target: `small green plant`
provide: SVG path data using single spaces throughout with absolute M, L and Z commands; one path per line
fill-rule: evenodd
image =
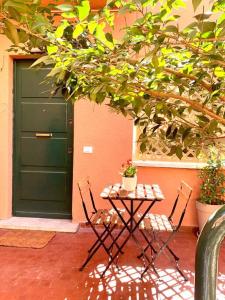
M 224 185 L 225 181 L 225 176 L 222 168 L 223 164 L 221 159 L 217 158 L 210 158 L 210 159 L 207 164 L 207 166 L 203 168 L 200 172 L 200 176 L 199 176 L 202 180 L 202 182 L 200 188 L 200 196 L 199 201 L 202 203 L 216 205 L 225 204 L 224 197 L 225 199 L 225 189 Z
M 122 164 L 122 166 L 121 175 L 125 177 L 134 177 L 136 175 L 137 171 L 137 170 L 136 166 L 134 166 L 131 160 L 126 160 L 128 161 L 124 164 Z

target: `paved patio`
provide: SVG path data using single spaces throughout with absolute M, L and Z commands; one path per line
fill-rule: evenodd
M 141 262 L 135 257 L 138 252 L 132 240 L 130 241 L 125 249 L 125 254 L 121 256 L 120 261 L 121 270 L 119 273 L 112 269 L 108 271 L 104 279 L 99 279 L 100 272 L 104 269 L 104 265 L 107 259 L 103 251 L 99 252 L 84 270 L 83 272 L 79 272 L 79 267 L 85 258 L 87 249 L 92 243 L 94 236 L 88 228 L 82 228 L 76 233 L 56 233 L 56 235 L 44 249 L 37 249 L 6 247 L 0 246 L 0 259 L 1 263 L 0 282 L 0 300 L 81 300 L 104 299 L 108 300 L 117 299 L 133 300 L 162 299 L 189 300 L 194 299 L 194 270 L 195 248 L 197 239 L 193 233 L 187 232 L 183 232 L 179 233 L 173 243 L 173 247 L 182 259 L 180 264 L 185 273 L 188 277 L 189 281 L 185 283 L 180 275 L 175 271 L 167 258 L 159 258 L 156 269 L 160 272 L 162 280 L 157 280 L 155 275 L 152 271 L 146 275 L 143 280 L 140 280 Z M 225 245 L 223 245 L 220 256 L 219 265 L 218 299 L 224 299 L 225 291 Z M 0 229 L 0 234 L 5 230 Z

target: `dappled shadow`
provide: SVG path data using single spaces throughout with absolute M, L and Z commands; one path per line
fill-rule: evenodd
M 86 299 L 90 300 L 95 299 L 115 300 L 119 299 L 130 300 L 194 300 L 194 265 L 195 255 L 196 237 L 189 233 L 180 233 L 174 241 L 173 246 L 180 258 L 180 267 L 189 281 L 185 282 L 182 276 L 177 271 L 174 266 L 174 261 L 169 257 L 165 251 L 156 262 L 156 269 L 161 278 L 159 280 L 151 267 L 141 280 L 141 274 L 144 269 L 141 260 L 137 259 L 138 251 L 132 241 L 127 244 L 124 255 L 120 256 L 118 264 L 119 268 L 114 265 L 109 268 L 103 278 L 100 277 L 105 268 L 107 263 L 102 263 L 104 252 L 100 251 L 89 265 L 82 272 L 83 278 L 78 282 L 77 290 L 83 290 L 82 299 Z M 221 247 L 217 289 L 217 300 L 223 300 L 225 292 L 225 282 L 224 261 L 225 247 Z
M 107 271 L 105 277 L 101 279 L 99 275 L 104 271 L 105 265 L 100 263 L 94 270 L 88 273 L 83 287 L 87 291 L 86 299 L 105 299 L 109 300 L 114 299 L 132 299 L 149 300 L 153 299 L 155 300 L 168 299 L 189 300 L 193 299 L 194 283 L 193 285 L 194 276 L 193 272 L 185 270 L 183 271 L 190 280 L 189 282 L 184 282 L 183 278 L 174 270 L 169 268 L 167 269 L 156 268 L 161 278 L 159 280 L 153 272 L 148 272 L 141 280 L 141 272 L 143 271 L 143 267 L 127 265 L 121 265 L 119 269 L 114 266 Z M 78 289 L 82 289 L 81 285 Z
M 98 264 L 95 269 L 88 273 L 84 271 L 86 274 L 84 282 L 79 285 L 78 289 L 85 289 L 85 296 L 83 299 L 93 300 L 94 299 L 103 299 L 110 300 L 114 299 L 143 300 L 194 300 L 194 272 L 187 269 L 183 269 L 184 273 L 188 279 L 187 283 L 184 281 L 182 276 L 175 270 L 170 268 L 156 268 L 160 276 L 159 280 L 154 272 L 148 272 L 141 280 L 141 272 L 143 271 L 143 267 L 124 264 L 119 266 L 119 270 L 116 266 L 110 268 L 102 279 L 100 274 L 104 271 L 106 264 Z M 225 274 L 219 273 L 218 275 L 217 300 L 221 300 L 224 299 L 225 289 Z

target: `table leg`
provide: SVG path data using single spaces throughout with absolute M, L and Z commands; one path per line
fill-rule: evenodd
M 126 222 L 123 217 L 123 216 L 120 215 L 118 210 L 114 203 L 113 203 L 112 199 L 109 198 L 110 203 L 118 214 L 121 220 L 125 226 L 122 229 L 115 239 L 115 240 L 112 244 L 117 241 L 125 229 L 125 228 L 128 230 L 129 234 L 125 240 L 123 242 L 120 247 L 114 255 L 110 260 L 108 264 L 105 269 L 101 275 L 101 279 L 103 277 L 108 269 L 122 250 L 128 241 L 131 235 L 132 236 L 134 232 L 137 228 L 138 228 L 140 223 L 144 218 L 145 216 L 149 211 L 153 205 L 154 205 L 155 201 L 152 201 L 150 205 L 144 212 L 143 216 L 140 218 L 139 222 L 136 222 L 135 220 L 135 225 L 133 226 L 134 219 L 134 215 L 136 214 L 138 210 L 141 206 L 144 201 L 140 203 L 136 209 L 134 211 L 133 207 L 133 203 L 132 206 L 131 211 L 130 213 L 128 208 L 128 212 L 130 216 L 129 220 Z M 149 258 L 148 258 L 144 252 L 143 251 L 143 256 L 150 262 Z M 132 227 L 130 226 L 129 228 L 129 223 L 133 224 L 132 225 Z M 137 243 L 141 246 L 139 242 Z
M 158 274 L 153 264 L 151 264 L 151 261 L 147 255 L 146 256 L 145 250 L 140 243 L 136 237 L 135 234 L 136 229 L 139 229 L 139 226 L 141 222 L 154 204 L 156 202 L 154 201 L 152 202 L 145 211 L 143 215 L 137 223 L 134 217 L 139 208 L 138 206 L 134 212 L 134 208 L 133 201 L 131 201 L 131 205 L 130 212 L 132 221 L 131 222 L 131 235 L 136 244 L 140 250 L 141 252 L 141 256 L 147 260 L 148 264 L 148 266 L 151 265 L 156 274 Z M 141 232 L 147 242 L 149 242 L 149 241 L 145 234 L 140 230 L 138 231 Z M 152 245 L 150 243 L 150 246 L 154 253 L 156 253 L 156 251 Z M 136 225 L 133 227 L 134 223 Z M 145 264 L 144 265 L 145 267 Z M 141 277 L 142 279 L 142 276 Z

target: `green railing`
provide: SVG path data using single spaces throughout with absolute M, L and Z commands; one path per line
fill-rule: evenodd
M 195 300 L 216 300 L 216 293 L 218 270 L 218 259 L 220 247 L 223 240 L 225 236 L 225 205 L 211 216 L 204 227 L 202 231 L 198 240 L 196 252 L 195 265 Z

